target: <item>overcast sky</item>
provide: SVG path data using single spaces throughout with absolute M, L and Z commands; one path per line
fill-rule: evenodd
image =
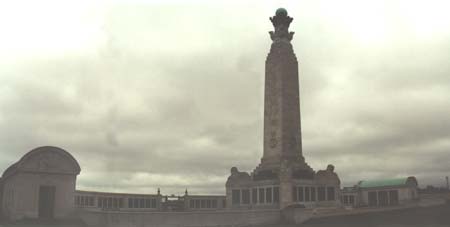
M 447 1 L 249 1 L 245 5 L 239 1 L 213 4 L 208 1 L 7 1 L 0 4 L 0 172 L 4 170 L 31 149 L 44 145 L 58 146 L 70 152 L 80 163 L 82 170 L 77 181 L 77 189 L 122 192 L 155 193 L 159 186 L 163 194 L 182 194 L 187 187 L 191 194 L 224 194 L 226 179 L 233 165 L 244 171 L 252 171 L 262 157 L 264 63 L 271 44 L 268 32 L 273 29 L 269 19 L 278 7 L 285 7 L 294 19 L 290 29 L 296 33 L 292 42 L 299 62 L 303 153 L 307 161 L 316 171 L 325 168 L 327 164 L 334 164 L 344 186 L 353 185 L 359 180 L 399 177 L 415 175 L 421 185 L 431 184 L 443 185 L 445 176 L 450 174 L 450 6 Z

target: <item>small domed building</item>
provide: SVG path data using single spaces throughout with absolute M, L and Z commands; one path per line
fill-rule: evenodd
M 50 146 L 42 146 L 34 149 L 25 154 L 21 159 L 6 169 L 1 177 L 0 187 L 2 195 L 1 206 L 2 215 L 7 219 L 16 220 L 26 218 L 62 218 L 69 217 L 73 211 L 74 204 L 74 196 L 77 176 L 80 172 L 80 167 L 78 163 L 71 154 L 61 148 Z

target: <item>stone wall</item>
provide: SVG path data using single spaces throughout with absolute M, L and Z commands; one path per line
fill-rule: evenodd
M 27 173 L 19 173 L 4 180 L 4 188 L 2 206 L 3 215 L 9 219 L 16 220 L 24 218 L 38 218 L 39 194 L 39 189 L 41 185 L 51 185 L 56 187 L 55 195 L 54 216 L 56 218 L 61 218 L 69 216 L 73 210 L 73 196 L 75 189 L 75 185 L 76 177 L 72 175 L 42 174 Z
M 309 209 L 299 208 L 289 207 L 281 211 L 281 219 L 285 221 L 284 222 L 292 224 L 300 224 L 308 220 L 314 216 L 314 209 Z
M 369 192 L 375 192 L 384 191 L 397 190 L 399 198 L 398 196 L 399 201 L 398 201 L 400 205 L 403 204 L 410 203 L 414 201 L 419 198 L 416 185 L 412 187 L 410 186 L 406 186 L 408 187 L 402 186 L 398 186 L 400 187 L 392 187 L 376 188 L 364 189 L 360 191 L 360 203 L 359 205 L 363 206 L 367 206 L 369 205 L 369 201 L 368 196 Z
M 279 210 L 263 210 L 233 211 L 195 212 L 115 212 L 93 211 L 79 210 L 77 215 L 90 227 L 201 227 L 206 227 L 245 226 L 263 224 L 272 224 L 279 223 L 281 216 Z
M 401 203 L 404 202 L 408 202 L 410 201 L 418 198 L 418 195 L 417 188 L 413 187 L 409 187 L 407 188 L 402 188 L 398 190 L 399 192 L 399 199 Z

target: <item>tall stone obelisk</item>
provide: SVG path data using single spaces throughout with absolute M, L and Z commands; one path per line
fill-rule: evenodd
M 293 19 L 287 15 L 287 11 L 283 9 L 278 9 L 275 16 L 270 18 L 275 29 L 275 32 L 270 32 L 271 39 L 273 40 L 270 51 L 266 60 L 265 77 L 264 136 L 264 151 L 263 162 L 278 164 L 282 159 L 297 159 L 302 158 L 299 97 L 298 63 L 291 44 L 293 33 L 288 31 L 289 25 Z
M 318 186 L 339 189 L 340 181 L 331 164 L 326 170 L 320 170 L 316 173 L 306 162 L 302 152 L 302 144 L 300 114 L 299 77 L 298 63 L 291 42 L 294 32 L 289 32 L 289 26 L 293 19 L 288 14 L 285 9 L 281 8 L 270 19 L 274 27 L 274 31 L 269 32 L 272 40 L 271 48 L 266 60 L 265 73 L 264 120 L 264 135 L 263 156 L 260 163 L 251 174 L 238 171 L 237 167 L 232 168 L 226 184 L 227 196 L 227 203 L 233 208 L 278 208 L 283 209 L 292 205 L 305 203 L 313 204 L 320 203 L 316 197 L 319 195 Z M 340 198 L 337 194 L 334 198 Z
M 282 163 L 285 162 L 284 166 L 289 166 L 294 165 L 301 169 L 301 165 L 308 169 L 302 154 L 301 126 L 300 117 L 298 65 L 297 59 L 294 53 L 291 42 L 294 32 L 289 32 L 289 26 L 293 19 L 289 17 L 285 9 L 281 8 L 276 11 L 276 15 L 270 18 L 275 30 L 270 32 L 270 36 L 272 40 L 271 48 L 266 60 L 265 71 L 265 91 L 264 114 L 264 150 L 260 165 L 256 170 L 261 171 L 274 170 L 272 171 L 279 173 L 279 169 Z

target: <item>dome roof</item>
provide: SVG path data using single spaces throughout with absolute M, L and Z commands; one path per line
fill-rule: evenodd
M 288 14 L 287 10 L 284 8 L 278 8 L 276 11 L 275 15 L 278 16 L 287 16 Z
M 410 176 L 410 177 L 397 178 L 391 179 L 370 180 L 365 180 L 361 181 L 358 183 L 358 187 L 363 188 L 367 188 L 386 187 L 407 186 L 418 186 L 417 180 L 414 176 Z
M 77 161 L 71 154 L 64 150 L 58 147 L 50 146 L 43 146 L 34 149 L 25 154 L 20 160 L 12 165 L 6 169 L 2 176 L 3 177 L 7 177 L 12 175 L 18 172 L 26 172 L 49 173 L 70 174 L 77 175 L 80 173 L 81 169 Z

